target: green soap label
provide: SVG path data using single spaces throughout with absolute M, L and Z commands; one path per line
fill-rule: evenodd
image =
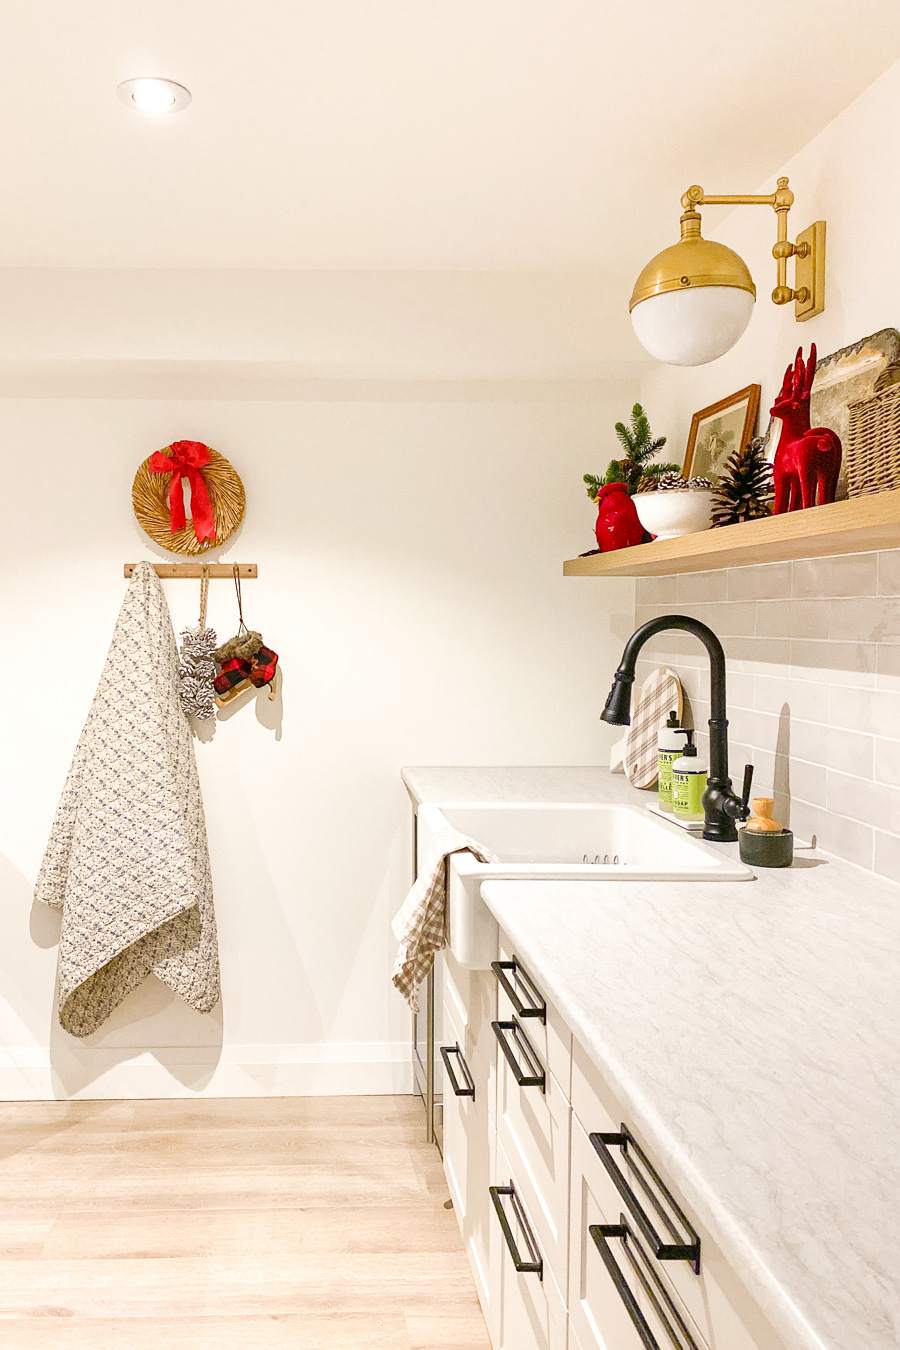
M 704 814 L 702 799 L 707 785 L 707 772 L 674 772 L 672 776 L 672 788 L 674 813 L 683 817 L 702 818 Z
M 670 810 L 673 806 L 673 792 L 672 763 L 683 754 L 683 750 L 679 748 L 671 751 L 662 750 L 658 752 L 658 793 L 660 805 Z

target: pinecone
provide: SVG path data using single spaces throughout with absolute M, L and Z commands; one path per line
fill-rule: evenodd
M 666 491 L 687 489 L 688 485 L 682 474 L 677 471 L 669 471 L 659 476 L 658 481 L 659 490 Z
M 734 452 L 729 458 L 713 499 L 713 527 L 721 527 L 771 515 L 773 495 L 773 484 L 771 467 L 765 457 L 765 437 L 756 437 L 745 447 Z

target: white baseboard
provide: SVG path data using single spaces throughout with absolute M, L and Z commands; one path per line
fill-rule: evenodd
M 114 1099 L 410 1094 L 414 1090 L 409 1042 L 361 1043 L 331 1043 L 283 1046 L 177 1047 L 91 1047 L 74 1042 L 71 1046 L 0 1049 L 0 1101 L 25 1101 L 80 1099 Z

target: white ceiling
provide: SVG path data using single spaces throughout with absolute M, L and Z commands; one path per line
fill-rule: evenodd
M 756 0 L 753 5 L 689 0 L 168 0 L 0 0 L 0 120 L 3 148 L 0 202 L 0 266 L 448 269 L 581 268 L 632 272 L 674 232 L 680 193 L 693 180 L 713 191 L 752 191 L 900 55 L 900 4 L 893 0 Z M 142 73 L 168 76 L 190 87 L 194 103 L 180 115 L 150 119 L 126 109 L 114 96 L 119 81 Z

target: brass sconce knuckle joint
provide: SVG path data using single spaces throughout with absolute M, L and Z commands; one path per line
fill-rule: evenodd
M 691 211 L 698 205 L 703 203 L 704 197 L 704 191 L 702 187 L 698 185 L 691 185 L 683 195 L 681 199 L 681 204 L 684 211 Z
M 788 303 L 797 297 L 793 289 L 786 285 L 778 285 L 773 289 L 771 297 L 773 302 L 777 305 L 783 305 Z
M 802 305 L 808 302 L 810 298 L 810 290 L 805 286 L 803 286 L 793 291 L 793 297 L 798 303 Z
M 790 241 L 784 240 L 779 240 L 772 246 L 772 254 L 775 259 L 785 259 L 791 256 L 797 251 L 794 245 Z

